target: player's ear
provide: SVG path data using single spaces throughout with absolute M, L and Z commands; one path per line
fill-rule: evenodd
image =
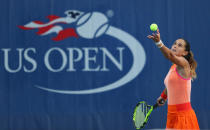
M 187 56 L 188 55 L 188 51 L 184 51 L 183 54 L 183 56 Z

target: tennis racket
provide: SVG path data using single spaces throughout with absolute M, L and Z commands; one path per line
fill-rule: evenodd
M 134 125 L 136 128 L 136 129 L 140 129 L 144 128 L 144 127 L 148 121 L 149 117 L 150 116 L 152 111 L 158 107 L 158 103 L 157 103 L 154 105 L 149 105 L 144 101 L 142 101 L 138 103 L 135 108 L 133 115 L 133 119 Z M 164 102 L 163 98 L 161 101 L 160 99 L 160 104 L 163 104 Z

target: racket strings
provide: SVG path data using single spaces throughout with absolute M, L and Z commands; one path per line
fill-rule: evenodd
M 141 108 L 142 113 L 143 111 L 145 118 L 148 112 L 148 109 L 147 104 L 143 103 L 142 103 L 140 107 L 141 107 Z
M 135 116 L 135 125 L 137 128 L 141 128 L 144 124 L 146 116 L 148 112 L 148 108 L 147 104 L 143 103 L 141 103 L 137 106 Z
M 147 105 L 147 103 L 143 101 L 141 102 L 139 102 L 136 107 L 134 111 L 133 118 L 134 124 L 136 128 L 136 129 L 140 129 L 144 127 L 148 120 L 148 118 L 150 115 L 153 109 L 153 106 L 149 105 Z

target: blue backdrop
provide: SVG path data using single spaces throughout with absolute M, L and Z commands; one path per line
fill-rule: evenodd
M 164 88 L 163 80 L 172 64 L 164 57 L 151 40 L 145 36 L 152 33 L 149 28 L 150 24 L 154 22 L 158 24 L 160 31 L 162 40 L 169 48 L 175 40 L 179 38 L 185 38 L 191 43 L 191 47 L 198 64 L 197 73 L 198 77 L 192 84 L 191 102 L 197 116 L 200 128 L 205 129 L 210 129 L 210 105 L 209 98 L 210 88 L 208 83 L 210 72 L 209 68 L 210 64 L 208 57 L 210 55 L 209 46 L 210 12 L 209 7 L 210 1 L 206 0 L 176 0 L 172 1 L 164 0 L 159 1 L 155 0 L 61 0 L 23 0 L 19 1 L 15 0 L 1 0 L 0 8 L 1 12 L 0 28 L 0 107 L 0 130 L 117 130 L 134 130 L 132 119 L 133 110 L 137 102 L 144 100 L 151 104 L 155 103 L 160 94 Z M 166 105 L 154 111 L 146 127 L 147 129 L 156 128 L 165 128 L 167 111 L 167 105 Z M 80 13 L 72 23 L 67 20 L 74 20 L 72 15 L 63 13 L 68 10 L 72 10 L 73 14 Z M 51 39 L 61 34 L 61 40 L 57 41 Z M 48 34 L 43 34 L 50 30 L 55 31 Z M 51 23 L 46 17 L 51 15 Z M 118 82 L 125 74 L 127 77 Z M 39 29 L 42 35 L 36 35 Z M 72 35 L 64 39 L 65 35 L 70 35 L 71 32 Z

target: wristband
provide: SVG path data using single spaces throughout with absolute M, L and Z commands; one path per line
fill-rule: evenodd
M 155 42 L 156 46 L 160 45 L 162 43 L 161 39 L 159 42 Z
M 164 90 L 161 94 L 161 97 L 166 100 L 167 98 L 167 96 L 164 92 Z
M 158 46 L 158 48 L 162 48 L 164 44 L 163 45 L 163 42 L 161 46 Z
M 161 39 L 159 42 L 155 42 L 156 45 L 158 48 L 162 48 L 164 44 L 163 43 Z M 161 45 L 160 44 L 161 44 Z M 160 45 L 160 46 L 159 45 Z

